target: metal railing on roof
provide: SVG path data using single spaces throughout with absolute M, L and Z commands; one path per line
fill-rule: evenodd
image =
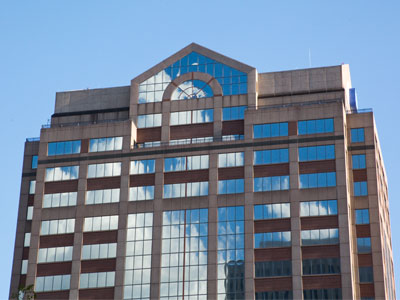
M 60 123 L 56 123 L 46 124 L 42 125 L 42 128 L 57 128 L 61 127 L 78 126 L 92 125 L 99 124 L 108 123 L 112 123 L 123 122 L 128 120 L 130 119 L 119 119 L 117 120 L 113 119 L 111 120 L 104 120 L 90 121 L 78 122 Z
M 33 142 L 40 141 L 40 137 L 33 137 L 29 138 L 26 138 L 26 142 Z
M 358 109 L 348 110 L 345 112 L 348 114 L 357 114 L 366 113 L 373 112 L 373 109 L 371 108 L 366 108 L 362 109 Z

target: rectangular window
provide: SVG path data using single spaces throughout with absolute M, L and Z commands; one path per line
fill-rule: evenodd
M 79 154 L 81 151 L 81 142 L 80 140 L 77 140 L 73 141 L 52 142 L 48 142 L 48 148 L 47 155 L 50 156 L 66 155 L 71 154 Z
M 365 154 L 360 154 L 362 155 L 352 155 L 352 168 L 355 169 L 365 169 L 366 167 L 366 158 Z
M 226 153 L 218 154 L 218 168 L 233 167 L 243 166 L 244 164 L 244 152 L 237 152 L 233 153 Z
M 335 159 L 335 146 L 333 145 L 322 145 L 320 146 L 300 147 L 298 148 L 299 154 L 299 161 L 309 161 L 322 160 L 326 160 Z
M 57 262 L 68 261 L 72 261 L 73 246 L 66 246 L 64 247 L 42 248 L 41 247 L 38 251 L 38 263 L 48 263 Z
M 63 290 L 68 290 L 70 289 L 70 285 L 71 275 L 67 274 L 69 275 L 64 275 L 46 276 L 36 277 L 35 290 L 35 292 L 45 292 Z
M 280 290 L 278 291 L 272 291 L 256 292 L 255 295 L 255 299 L 257 300 L 272 299 L 291 300 L 293 299 L 293 292 L 290 290 Z
M 224 107 L 222 111 L 222 121 L 239 120 L 243 120 L 244 118 L 244 113 L 247 108 L 247 106 L 236 106 L 232 107 Z
M 90 139 L 89 148 L 89 152 L 98 152 L 111 151 L 122 150 L 123 137 L 109 137 L 107 138 L 102 138 Z
M 218 239 L 217 248 L 218 252 L 217 257 L 217 285 L 218 299 L 245 299 L 245 278 L 244 274 L 245 270 L 244 257 L 244 206 L 232 206 L 230 207 L 222 207 L 218 208 Z
M 37 169 L 38 163 L 38 157 L 39 156 L 35 155 L 33 157 L 32 155 L 31 169 Z
M 354 128 L 350 130 L 351 132 L 351 142 L 354 143 L 363 142 L 365 141 L 364 128 Z
M 200 155 L 196 156 L 178 157 L 169 158 L 165 158 L 164 161 L 164 172 L 169 172 L 182 171 L 191 170 L 208 169 L 209 167 L 209 155 Z
M 340 272 L 340 258 L 319 258 L 315 259 L 303 259 L 302 264 L 303 271 L 303 275 L 308 275 L 331 274 L 339 274 Z
M 357 238 L 357 249 L 358 253 L 371 253 L 371 238 L 369 237 L 365 237 L 363 238 Z
M 336 186 L 336 172 L 329 172 L 325 173 L 321 173 L 301 174 L 299 176 L 299 181 L 300 189 L 313 188 L 331 187 Z
M 33 206 L 29 206 L 28 205 L 27 210 L 26 220 L 32 220 L 33 216 Z
M 207 287 L 208 231 L 208 209 L 193 209 L 187 210 L 167 211 L 163 212 L 162 238 L 161 261 L 160 299 L 207 299 Z
M 33 180 L 29 182 L 29 193 L 30 195 L 34 195 L 35 193 L 36 180 Z
M 66 166 L 64 167 L 63 167 L 46 168 L 45 181 L 45 182 L 58 181 L 73 180 L 78 179 L 79 173 L 79 166 Z
M 30 246 L 30 242 L 31 234 L 30 232 L 26 233 L 24 235 L 24 247 L 28 247 Z
M 339 233 L 337 228 L 332 228 L 334 229 L 324 229 L 306 230 L 302 230 L 301 233 L 301 241 L 303 246 L 322 245 L 334 244 L 338 244 L 339 242 Z
M 292 265 L 291 260 L 285 260 L 281 261 L 273 261 L 255 262 L 255 278 L 272 277 L 287 276 L 291 276 L 292 272 Z
M 164 192 L 163 197 L 164 199 L 169 198 L 182 198 L 186 197 L 207 196 L 208 194 L 208 182 L 191 182 L 187 183 L 167 184 L 164 185 Z
M 128 215 L 126 242 L 125 272 L 124 281 L 124 299 L 150 299 L 151 262 L 152 246 L 152 237 L 153 213 L 139 213 Z
M 42 221 L 41 224 L 41 228 L 40 235 L 52 235 L 61 234 L 74 233 L 75 223 L 75 219 L 60 219 L 58 220 L 52 220 Z
M 289 175 L 285 175 L 287 176 L 283 176 L 261 177 L 255 177 L 254 180 L 254 192 L 271 191 L 284 190 L 288 190 L 289 188 Z
M 359 279 L 360 283 L 371 283 L 374 281 L 373 276 L 373 268 L 372 266 L 368 266 L 366 267 L 359 267 Z
M 21 275 L 25 275 L 27 274 L 28 264 L 28 260 L 26 259 L 27 260 L 22 260 L 21 267 Z
M 75 206 L 77 202 L 77 192 L 66 192 L 64 193 L 44 194 L 43 201 L 43 208 L 62 207 L 71 206 Z
M 326 119 L 310 120 L 298 121 L 298 134 L 301 135 L 313 134 L 324 133 L 334 132 L 334 122 L 333 118 L 330 118 Z
M 101 259 L 114 258 L 116 257 L 117 245 L 116 243 L 107 243 L 103 244 L 99 244 L 83 245 L 82 248 L 82 260 Z
M 235 134 L 231 135 L 223 135 L 222 137 L 222 141 L 229 141 L 244 140 L 244 135 L 240 134 Z
M 290 203 L 278 203 L 274 204 L 254 205 L 254 220 L 273 219 L 290 218 Z
M 89 217 L 85 218 L 84 223 L 83 231 L 85 232 L 104 231 L 113 230 L 117 230 L 118 228 L 118 215 L 112 215 L 114 216 L 109 216 Z
M 272 164 L 281 163 L 285 163 L 289 162 L 289 153 L 287 148 L 283 149 L 264 150 L 254 151 L 254 157 L 253 164 L 256 165 Z
M 204 143 L 213 142 L 213 137 L 197 137 L 199 138 L 194 138 L 170 140 L 169 143 L 169 145 L 173 146 L 174 145 L 180 145 L 193 144 Z
M 145 115 L 138 115 L 138 119 L 137 128 L 144 128 L 159 127 L 161 126 L 162 114 L 149 114 Z
M 131 175 L 146 174 L 155 173 L 155 160 L 153 159 L 149 159 L 151 160 L 139 160 L 131 161 L 130 166 L 130 173 Z
M 367 196 L 368 194 L 367 181 L 363 181 L 359 182 L 354 182 L 354 196 Z
M 230 180 L 219 180 L 218 183 L 218 194 L 229 194 L 244 193 L 244 179 L 232 179 Z
M 255 233 L 254 236 L 254 248 L 264 248 L 285 247 L 290 247 L 291 245 L 291 233 L 292 232 L 289 231 L 285 232 L 277 232 L 259 233 Z
M 95 190 L 87 191 L 86 194 L 86 200 L 85 204 L 87 205 L 100 204 L 111 203 L 115 203 L 119 202 L 120 196 L 120 190 L 121 189 L 118 188 L 114 189 L 107 189 Z
M 323 201 L 318 201 L 300 202 L 300 217 L 318 216 L 337 215 L 337 200 L 321 200 Z
M 145 148 L 160 147 L 161 145 L 161 141 L 151 141 L 153 142 L 149 142 L 139 143 L 135 144 L 137 148 Z
M 129 201 L 136 201 L 149 200 L 153 200 L 154 198 L 154 186 L 139 186 L 137 187 L 130 187 L 130 192 Z
M 342 299 L 342 293 L 341 288 L 333 288 L 329 289 L 323 289 L 303 290 L 303 292 L 304 300 L 326 299 L 337 300 Z
M 356 224 L 358 225 L 365 224 L 369 224 L 370 220 L 369 219 L 369 209 L 357 209 L 355 210 Z
M 286 122 L 281 122 L 283 123 L 279 123 L 261 124 L 253 125 L 253 135 L 254 139 L 262 138 L 266 138 L 284 136 L 288 136 L 288 123 Z
M 110 163 L 92 164 L 88 165 L 88 178 L 99 178 L 103 177 L 120 176 L 121 174 L 121 162 L 113 162 L 115 163 Z
M 175 112 L 171 112 L 170 117 L 170 125 L 184 125 L 188 124 L 205 123 L 213 122 L 213 109 L 201 109 L 203 110 L 183 111 Z
M 80 273 L 79 289 L 94 288 L 109 287 L 113 287 L 115 283 L 115 271 L 110 271 L 112 272 L 108 272 L 86 273 Z

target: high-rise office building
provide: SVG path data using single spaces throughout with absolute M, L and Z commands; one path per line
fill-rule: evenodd
M 191 44 L 132 80 L 129 86 L 57 93 L 54 113 L 50 124 L 43 127 L 39 139 L 28 139 L 26 143 L 10 294 L 20 286 L 33 285 L 39 299 L 395 299 L 390 224 L 386 175 L 372 111 L 358 109 L 347 65 L 258 74 L 256 69 L 195 44 Z

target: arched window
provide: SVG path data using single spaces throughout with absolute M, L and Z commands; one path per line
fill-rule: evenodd
M 176 88 L 172 94 L 171 99 L 172 100 L 179 100 L 196 99 L 209 97 L 213 97 L 213 92 L 211 88 L 207 83 L 200 80 L 189 80 L 182 83 Z

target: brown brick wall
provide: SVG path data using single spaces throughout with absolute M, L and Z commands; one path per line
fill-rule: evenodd
M 291 248 L 289 247 L 285 247 L 281 248 L 277 248 L 259 249 L 255 249 L 254 252 L 254 260 L 257 261 L 264 261 L 285 260 L 291 260 Z
M 218 171 L 218 179 L 220 180 L 237 179 L 244 178 L 244 167 L 230 167 L 226 168 L 219 168 Z
M 116 230 L 112 230 L 114 231 L 91 232 L 84 232 L 83 235 L 83 244 L 86 245 L 92 244 L 111 243 L 116 243 L 117 241 L 118 231 Z
M 324 216 L 306 217 L 302 217 L 301 220 L 301 228 L 302 230 L 323 229 L 334 228 L 338 228 L 338 218 L 335 214 L 335 216 Z
M 40 236 L 40 248 L 58 247 L 65 246 L 72 246 L 74 241 L 74 234 L 64 234 L 62 235 L 54 235 Z
M 291 229 L 291 222 L 289 218 L 285 219 L 267 220 L 260 220 L 254 221 L 254 232 L 257 233 L 271 232 L 290 231 Z
M 201 137 L 209 137 L 214 135 L 213 132 L 213 123 L 205 123 L 201 124 L 193 124 L 187 125 L 171 126 L 170 129 L 170 138 L 171 140 L 178 139 L 190 138 Z
M 256 279 L 254 280 L 255 288 L 255 292 L 271 291 L 288 290 L 292 290 L 292 277 L 281 277 L 277 278 L 264 278 Z
M 131 175 L 130 178 L 130 187 L 142 186 L 146 186 L 155 185 L 155 174 L 144 174 L 140 175 Z
M 116 177 L 112 177 L 96 178 L 87 179 L 87 190 L 91 190 L 108 189 L 120 188 L 121 183 L 121 177 L 117 176 Z
M 231 121 L 226 121 L 222 122 L 222 135 L 245 134 L 244 133 L 244 120 L 235 120 Z
M 281 163 L 281 164 L 261 165 L 254 166 L 254 177 L 263 177 L 278 176 L 289 175 L 289 163 Z
M 161 141 L 161 127 L 156 127 L 152 128 L 147 128 L 137 129 L 137 143 L 151 142 L 154 141 Z
M 66 181 L 46 182 L 45 185 L 44 193 L 47 194 L 57 193 L 70 192 L 74 192 L 78 190 L 78 180 L 70 180 Z
M 301 162 L 299 162 L 299 173 L 302 174 L 319 173 L 328 172 L 332 172 L 336 171 L 336 165 L 335 160 L 324 160 L 322 161 Z
M 164 184 L 183 183 L 192 182 L 209 181 L 209 170 L 207 169 L 205 170 L 184 171 L 178 172 L 172 172 L 164 173 Z

